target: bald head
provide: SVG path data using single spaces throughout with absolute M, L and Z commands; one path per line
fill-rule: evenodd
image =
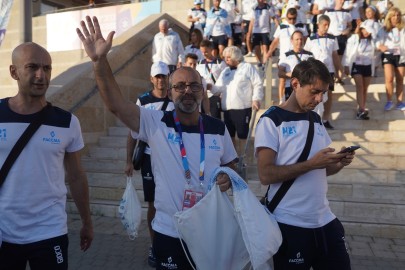
M 10 74 L 13 79 L 16 80 L 19 88 L 19 93 L 23 93 L 32 96 L 44 96 L 49 84 L 51 77 L 52 63 L 50 54 L 44 47 L 32 42 L 29 42 L 18 45 L 12 52 L 12 63 L 10 66 Z
M 19 45 L 13 50 L 12 55 L 12 64 L 14 65 L 18 65 L 27 55 L 28 54 L 33 54 L 31 53 L 43 55 L 45 57 L 49 57 L 49 59 L 51 59 L 50 55 L 46 49 L 36 43 L 32 42 L 27 42 Z

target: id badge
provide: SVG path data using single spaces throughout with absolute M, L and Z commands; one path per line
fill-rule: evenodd
M 191 189 L 185 189 L 184 193 L 183 204 L 182 210 L 185 210 L 191 208 L 196 204 L 203 198 L 204 194 L 204 193 L 200 191 L 196 191 Z

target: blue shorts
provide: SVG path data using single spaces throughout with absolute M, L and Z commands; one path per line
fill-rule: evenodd
M 44 240 L 27 244 L 16 244 L 3 242 L 0 251 L 0 268 L 3 270 L 25 270 L 28 261 L 31 270 L 41 270 L 45 269 L 64 270 L 68 269 L 68 235 L 63 235 L 57 237 Z
M 309 270 L 311 267 L 315 270 L 325 269 L 332 270 L 351 270 L 350 260 L 345 241 L 345 236 L 344 229 L 340 221 L 336 218 L 324 226 L 319 228 L 311 229 L 298 227 L 290 225 L 279 223 L 279 226 L 282 233 L 283 241 L 278 251 L 273 258 L 275 270 L 283 269 L 296 270 Z
M 252 112 L 252 108 L 246 108 L 248 109 L 234 110 L 230 110 L 224 111 L 224 122 L 228 130 L 231 137 L 235 137 L 236 132 L 239 139 L 246 139 L 248 134 L 249 128 L 249 124 L 251 117 Z

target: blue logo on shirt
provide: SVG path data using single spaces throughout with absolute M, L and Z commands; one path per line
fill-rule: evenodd
M 0 141 L 7 141 L 7 130 L 5 128 L 3 129 L 0 128 Z
M 174 144 L 178 144 L 180 141 L 180 137 L 175 134 L 169 133 L 168 136 L 168 142 Z
M 53 144 L 60 144 L 61 142 L 59 138 L 55 138 L 56 134 L 53 130 L 51 133 L 50 131 L 50 137 L 46 138 L 48 137 L 44 137 L 43 140 L 43 142 L 47 142 Z
M 217 146 L 217 142 L 214 138 L 212 142 L 213 145 L 211 145 L 208 147 L 210 150 L 219 151 L 221 150 L 221 147 L 219 146 Z
M 297 135 L 296 127 L 294 126 L 287 126 L 282 128 L 282 133 L 283 137 L 294 136 L 296 133 Z

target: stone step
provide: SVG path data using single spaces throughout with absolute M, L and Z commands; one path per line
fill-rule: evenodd
M 356 222 L 345 220 L 339 219 L 341 220 L 345 230 L 345 235 L 352 235 L 365 236 L 369 237 L 371 236 L 377 238 L 388 238 L 401 239 L 405 239 L 405 226 L 401 225 L 386 224 L 378 223 L 360 222 Z M 366 267 L 362 269 L 367 269 Z
M 369 110 L 369 114 L 370 120 L 355 120 L 356 112 L 356 105 L 352 104 L 337 104 L 339 105 L 334 104 L 332 108 L 332 120 L 347 120 L 352 121 L 355 123 L 360 123 L 364 122 L 363 126 L 364 125 L 371 125 L 366 122 L 372 122 L 376 120 L 384 120 L 388 122 L 383 122 L 380 124 L 388 125 L 391 121 L 400 120 L 405 120 L 405 112 L 397 110 L 387 111 L 383 111 L 383 109 L 370 107 Z M 395 125 L 395 122 L 392 124 Z
M 400 131 L 393 130 L 388 131 L 384 130 L 354 130 L 346 132 L 342 132 L 342 130 L 334 129 L 336 130 L 329 130 L 328 132 L 333 142 L 334 141 L 349 141 L 362 143 L 363 142 L 386 142 L 405 143 L 405 131 L 400 130 Z
M 127 151 L 125 146 L 119 147 L 111 147 L 97 146 L 93 146 L 95 147 L 91 147 L 86 157 L 88 158 L 99 159 L 113 159 L 126 160 L 126 151 Z
M 99 145 L 105 147 L 110 147 L 114 148 L 117 147 L 121 147 L 126 148 L 127 141 L 127 137 L 123 136 L 101 136 L 99 139 Z
M 94 172 L 115 173 L 124 173 L 124 171 L 126 163 L 124 160 L 104 159 L 96 160 L 87 158 L 83 157 L 85 158 L 82 158 L 82 165 L 86 172 Z
M 334 214 L 338 217 L 343 221 L 357 222 L 366 223 L 370 223 L 389 224 L 396 225 L 405 226 L 405 204 L 403 200 L 400 205 L 400 203 L 393 204 L 393 200 L 380 200 L 380 202 L 376 202 L 364 199 L 353 199 L 349 201 L 342 201 L 335 198 L 329 198 L 330 206 Z

